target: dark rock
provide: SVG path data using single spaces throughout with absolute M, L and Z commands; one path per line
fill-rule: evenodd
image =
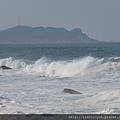
M 1 66 L 0 69 L 6 70 L 11 69 L 12 69 L 12 68 L 5 66 Z
M 64 93 L 75 94 L 83 94 L 79 92 L 72 89 L 65 88 L 62 92 Z
M 47 77 L 43 75 L 41 76 L 38 77 Z

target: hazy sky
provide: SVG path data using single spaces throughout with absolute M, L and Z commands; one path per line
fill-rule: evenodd
M 2 30 L 8 28 L 13 27 L 19 24 L 19 17 L 20 19 L 20 24 L 23 25 L 34 27 L 38 26 L 49 27 L 63 27 L 69 30 L 73 29 L 74 28 L 81 28 L 83 32 L 89 36 L 90 37 L 98 40 L 107 41 L 116 41 L 120 40 L 120 0 L 0 0 L 0 30 Z

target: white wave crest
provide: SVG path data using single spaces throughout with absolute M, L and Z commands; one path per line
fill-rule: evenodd
M 85 57 L 81 59 L 79 59 L 68 61 L 55 61 L 51 62 L 45 58 L 42 58 L 34 63 L 34 64 L 26 66 L 24 69 L 24 71 L 34 72 L 38 72 L 42 75 L 49 76 L 54 76 L 65 77 L 69 77 L 83 75 L 86 73 L 87 69 L 88 69 L 97 65 L 101 64 L 102 60 L 101 58 L 99 61 L 99 59 L 88 56 L 89 57 Z
M 3 59 L 0 59 L 0 66 L 4 65 L 10 67 L 14 69 L 18 69 L 26 67 L 27 64 L 22 60 L 17 60 L 11 57 Z
M 22 73 L 30 73 L 42 75 L 46 76 L 50 76 L 67 77 L 81 76 L 86 75 L 92 75 L 96 76 L 101 74 L 102 75 L 119 74 L 120 72 L 120 62 L 115 62 L 107 60 L 103 59 L 105 58 L 98 59 L 100 58 L 96 58 L 89 56 L 78 59 L 65 61 L 51 61 L 44 57 L 34 62 L 27 62 L 24 60 L 17 60 L 13 58 L 0 59 L 0 65 L 5 65 L 12 68 L 17 69 L 23 70 L 22 71 Z

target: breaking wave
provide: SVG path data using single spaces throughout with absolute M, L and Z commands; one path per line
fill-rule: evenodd
M 120 72 L 120 57 L 104 58 L 97 58 L 89 56 L 88 56 L 81 58 L 72 60 L 60 61 L 52 61 L 44 57 L 36 61 L 31 61 L 16 59 L 11 57 L 3 59 L 0 59 L 0 66 L 5 65 L 14 69 L 17 69 L 23 71 L 21 72 L 34 73 L 38 73 L 39 75 L 50 76 L 68 77 L 80 76 L 85 75 L 97 75 L 101 73 L 106 74 L 110 74 L 114 73 L 119 74 Z

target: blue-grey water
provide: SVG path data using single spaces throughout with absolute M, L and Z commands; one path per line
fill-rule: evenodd
M 103 43 L 99 44 L 4 44 L 0 45 L 0 66 L 5 65 L 12 68 L 12 70 L 0 70 L 0 113 L 26 113 L 56 113 L 60 114 L 71 113 L 120 113 L 120 103 L 119 105 L 120 97 L 120 43 Z M 61 91 L 65 88 L 75 89 L 83 94 L 77 95 L 66 94 Z
M 6 45 L 0 45 L 0 58 L 4 58 L 11 57 L 34 60 L 37 60 L 44 56 L 45 57 L 47 57 L 51 59 L 61 60 L 71 59 L 75 59 L 81 57 L 89 56 L 90 55 L 94 57 L 100 57 L 98 58 L 107 57 L 119 57 L 120 55 L 120 43 L 103 43 L 99 44 L 18 44 L 10 45 L 12 44 Z

